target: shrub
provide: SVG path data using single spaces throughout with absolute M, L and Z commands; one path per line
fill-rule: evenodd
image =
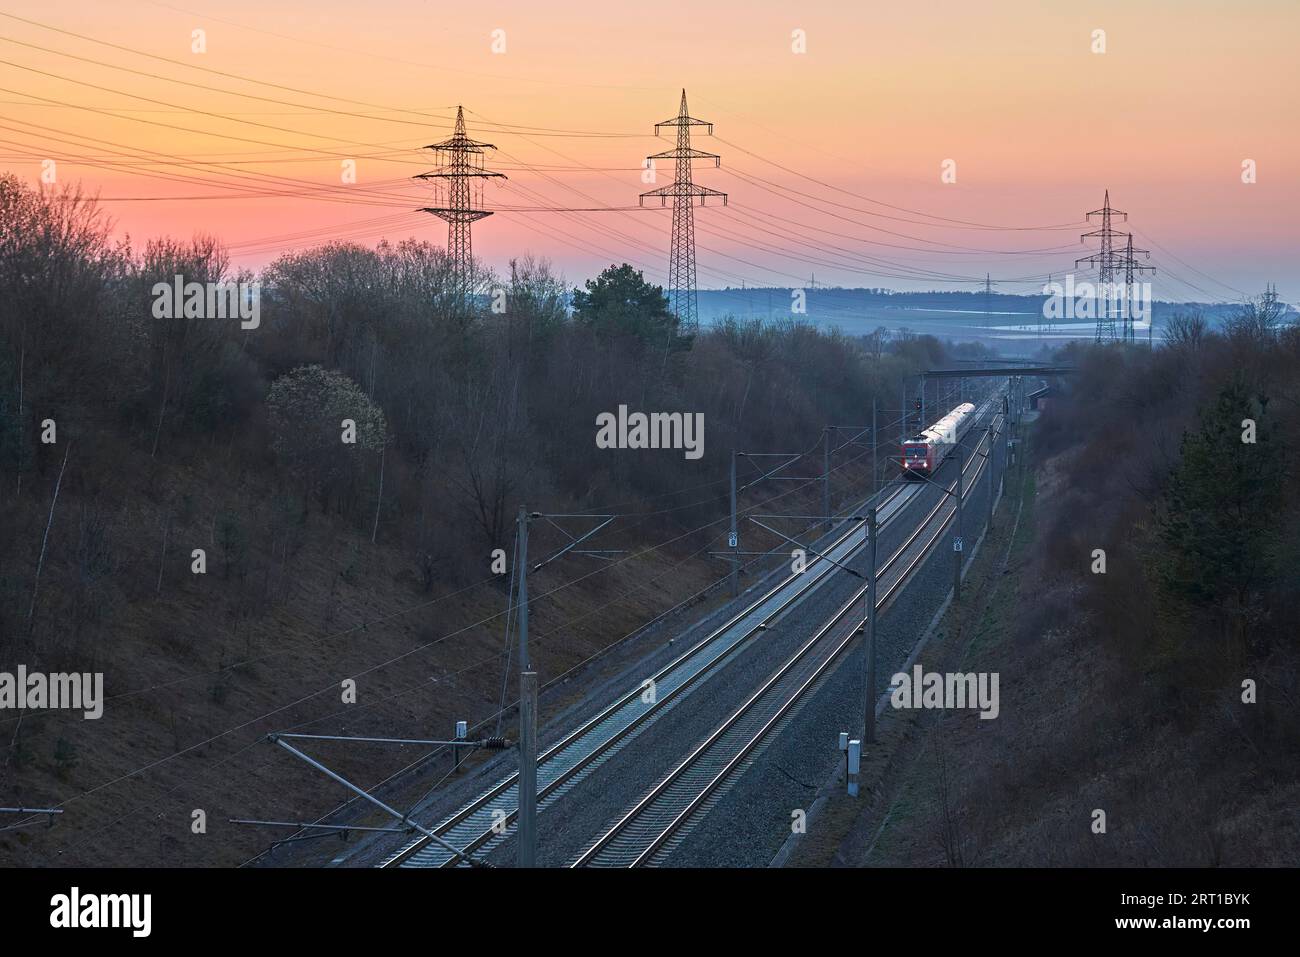
M 274 451 L 284 466 L 310 490 L 322 495 L 322 507 L 339 482 L 353 477 L 362 451 L 378 452 L 387 441 L 386 422 L 382 411 L 346 376 L 318 365 L 296 368 L 273 382 L 267 400 L 268 418 L 272 433 Z M 355 442 L 344 442 L 344 420 L 355 423 Z

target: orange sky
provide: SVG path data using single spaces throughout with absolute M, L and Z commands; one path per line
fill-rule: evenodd
M 465 104 L 471 134 L 501 147 L 490 163 L 511 179 L 485 191 L 486 205 L 527 209 L 497 214 L 474 228 L 475 252 L 496 268 L 525 251 L 547 256 L 574 282 L 614 260 L 630 262 L 665 282 L 669 214 L 663 210 L 566 213 L 536 208 L 635 207 L 643 156 L 672 146 L 653 137 L 653 123 L 673 116 L 685 85 L 693 115 L 714 122 L 716 135 L 693 145 L 722 155 L 722 169 L 699 165 L 695 181 L 730 194 L 730 207 L 697 212 L 700 286 L 797 284 L 815 272 L 819 284 L 966 289 L 988 272 L 1009 291 L 1027 291 L 1092 251 L 1078 242 L 1084 212 L 1099 207 L 1106 187 L 1158 267 L 1156 294 L 1162 298 L 1235 299 L 1274 281 L 1284 299 L 1300 298 L 1296 214 L 1300 211 L 1298 110 L 1300 6 L 1292 1 L 1129 0 L 1072 5 L 1044 0 L 883 4 L 771 2 L 475 3 L 204 0 L 88 2 L 10 0 L 0 18 L 0 166 L 35 184 L 51 158 L 60 183 L 80 181 L 103 196 L 121 228 L 133 237 L 210 231 L 231 245 L 239 263 L 258 267 L 283 251 L 328 238 L 446 238 L 442 222 L 410 210 L 429 201 L 428 190 L 408 177 L 430 167 L 417 148 L 447 135 L 455 103 Z M 961 224 L 1062 227 L 1042 230 L 964 229 Z M 341 183 L 340 163 L 356 159 L 357 183 Z M 1240 182 L 1244 159 L 1256 160 L 1258 183 Z M 940 183 L 940 163 L 955 160 L 957 183 Z M 1106 53 L 1089 52 L 1095 29 L 1106 30 Z M 206 53 L 190 51 L 194 29 L 206 31 Z M 807 53 L 791 52 L 795 29 L 806 31 Z M 493 30 L 504 30 L 505 53 L 492 52 Z

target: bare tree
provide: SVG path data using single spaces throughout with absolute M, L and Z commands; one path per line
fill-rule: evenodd
M 1176 348 L 1182 347 L 1194 351 L 1199 349 L 1207 333 L 1208 325 L 1202 314 L 1177 312 L 1167 322 L 1163 335 L 1165 342 L 1168 346 Z

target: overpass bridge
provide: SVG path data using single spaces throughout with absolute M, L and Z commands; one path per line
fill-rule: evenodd
M 1078 370 L 1075 366 L 1053 365 L 1033 365 L 1031 366 L 1005 366 L 997 368 L 979 368 L 933 369 L 920 373 L 919 377 L 923 380 L 927 378 L 941 379 L 949 378 L 1000 377 L 1045 377 L 1075 374 Z
M 947 407 L 967 399 L 966 379 L 1003 378 L 1010 380 L 1004 398 L 1005 408 L 1019 410 L 1025 408 L 1027 397 L 1025 387 L 1025 379 L 1044 379 L 1075 374 L 1078 370 L 1075 366 L 1059 364 L 1006 364 L 1006 362 L 1027 362 L 1019 359 L 999 360 L 964 360 L 986 363 L 983 367 L 943 368 L 927 370 L 916 375 L 918 382 L 913 404 L 909 407 L 907 384 L 904 380 L 900 443 L 905 442 L 914 421 L 919 421 L 917 433 L 931 423 L 931 414 L 926 407 Z M 949 385 L 941 394 L 937 385 L 932 391 L 934 402 L 929 402 L 926 385 L 928 380 L 946 380 L 950 382 L 955 379 L 959 382 Z M 998 361 L 996 366 L 986 364 Z

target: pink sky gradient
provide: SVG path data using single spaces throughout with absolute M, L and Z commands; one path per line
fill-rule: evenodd
M 988 272 L 1009 291 L 1028 291 L 1093 250 L 1078 242 L 1084 212 L 1099 207 L 1107 187 L 1157 266 L 1156 295 L 1166 299 L 1235 299 L 1275 281 L 1284 300 L 1300 299 L 1296 214 L 1300 210 L 1298 5 L 1289 0 L 1097 2 L 1078 7 L 1027 0 L 980 4 L 918 0 L 896 5 L 770 2 L 619 4 L 580 3 L 447 5 L 401 0 L 378 3 L 123 0 L 113 4 L 16 0 L 0 16 L 0 167 L 36 184 L 45 158 L 57 161 L 58 180 L 100 192 L 121 230 L 135 238 L 210 232 L 232 245 L 237 263 L 257 268 L 286 251 L 329 238 L 446 240 L 445 224 L 410 210 L 429 202 L 428 189 L 408 177 L 430 167 L 418 147 L 447 136 L 455 105 L 463 102 L 472 135 L 501 147 L 489 162 L 511 179 L 484 192 L 488 207 L 635 207 L 643 156 L 672 146 L 653 137 L 653 124 L 674 115 L 684 85 L 694 115 L 714 122 L 716 135 L 693 145 L 722 155 L 722 169 L 699 165 L 695 181 L 730 194 L 730 207 L 697 212 L 700 286 L 800 284 L 815 272 L 819 284 L 968 289 Z M 665 282 L 669 213 L 645 211 L 499 213 L 474 227 L 475 252 L 496 269 L 524 252 L 547 257 L 574 283 L 617 259 Z M 971 224 L 1062 227 L 1048 230 L 973 230 L 935 217 Z M 344 158 L 357 159 L 357 184 L 339 181 Z M 207 53 L 191 53 L 191 30 L 206 31 Z M 1258 183 L 1240 182 L 1244 159 L 1257 162 Z M 1106 30 L 1107 53 L 1090 53 L 1094 29 Z M 957 163 L 957 183 L 939 182 L 944 159 Z M 807 53 L 790 50 L 795 29 L 806 31 Z M 506 53 L 492 53 L 493 30 L 505 30 Z M 229 196 L 232 182 L 258 195 Z

